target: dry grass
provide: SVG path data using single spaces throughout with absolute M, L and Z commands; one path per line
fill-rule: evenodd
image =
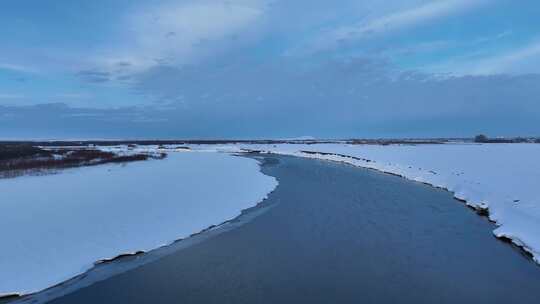
M 13 177 L 29 174 L 41 174 L 53 170 L 83 166 L 88 166 L 109 163 L 123 163 L 127 162 L 148 160 L 150 158 L 164 158 L 167 154 L 162 154 L 158 156 L 143 154 L 120 155 L 95 149 L 79 148 L 44 149 L 29 145 L 0 145 L 0 178 Z

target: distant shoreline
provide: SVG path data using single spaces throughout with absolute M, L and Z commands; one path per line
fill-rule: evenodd
M 488 137 L 484 135 L 480 135 L 475 137 L 443 137 L 421 138 L 408 137 L 398 138 L 329 138 L 313 139 L 315 138 L 302 139 L 267 139 L 263 138 L 255 139 L 240 139 L 236 138 L 214 139 L 64 139 L 59 139 L 41 140 L 43 139 L 0 140 L 0 145 L 26 144 L 27 145 L 48 147 L 57 146 L 66 146 L 77 147 L 86 146 L 90 147 L 95 146 L 134 145 L 203 145 L 226 144 L 326 144 L 330 143 L 351 144 L 380 145 L 405 144 L 431 144 L 456 143 L 540 143 L 540 136 L 522 136 Z

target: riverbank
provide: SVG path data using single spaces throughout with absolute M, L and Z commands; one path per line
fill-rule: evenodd
M 0 239 L 2 243 L 0 254 L 0 295 L 35 293 L 84 273 L 95 265 L 114 258 L 153 250 L 235 217 L 243 210 L 257 204 L 277 185 L 274 179 L 261 173 L 257 161 L 219 153 L 171 153 L 166 159 L 131 163 L 121 166 L 111 164 L 64 170 L 59 174 L 40 176 L 29 176 L 0 180 Z
M 540 268 L 510 245 L 496 240 L 489 232 L 495 225 L 457 204 L 450 193 L 397 177 L 341 164 L 289 157 L 269 156 L 262 172 L 278 179 L 279 185 L 263 204 L 273 207 L 247 223 L 149 263 L 81 289 L 52 301 L 51 303 L 169 303 L 173 302 L 232 303 L 273 303 L 280 302 L 303 303 L 353 302 L 374 303 L 405 303 L 508 302 L 535 303 L 540 296 Z

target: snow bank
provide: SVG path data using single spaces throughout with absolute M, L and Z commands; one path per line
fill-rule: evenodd
M 131 163 L 124 165 L 107 165 L 66 170 L 59 174 L 43 176 L 32 176 L 0 180 L 0 294 L 23 294 L 35 292 L 64 281 L 91 268 L 95 261 L 113 258 L 121 254 L 150 250 L 164 245 L 235 217 L 244 209 L 251 207 L 262 200 L 277 184 L 275 179 L 262 174 L 256 161 L 221 153 L 170 153 L 168 159 Z
M 282 154 L 345 162 L 356 166 L 365 167 L 403 176 L 409 179 L 425 183 L 454 192 L 455 197 L 478 209 L 489 210 L 489 217 L 499 225 L 494 234 L 498 237 L 504 237 L 510 239 L 517 245 L 532 254 L 536 262 L 540 262 L 540 144 L 467 144 L 402 145 L 391 145 L 387 146 L 375 145 L 320 144 L 310 145 L 281 144 L 277 145 L 232 145 L 228 147 L 217 147 L 216 149 L 229 151 L 245 149 L 262 150 Z M 193 149 L 202 148 L 194 145 Z M 323 152 L 315 154 L 308 152 Z

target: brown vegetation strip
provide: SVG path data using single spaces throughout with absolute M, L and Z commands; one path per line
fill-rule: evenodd
M 165 153 L 158 155 L 143 154 L 121 155 L 95 149 L 66 148 L 44 149 L 29 145 L 22 144 L 20 145 L 0 145 L 0 177 L 14 177 L 27 174 L 40 173 L 46 170 L 57 169 L 61 169 L 74 167 L 96 165 L 108 163 L 120 163 L 146 160 L 150 158 L 162 158 L 167 157 Z

